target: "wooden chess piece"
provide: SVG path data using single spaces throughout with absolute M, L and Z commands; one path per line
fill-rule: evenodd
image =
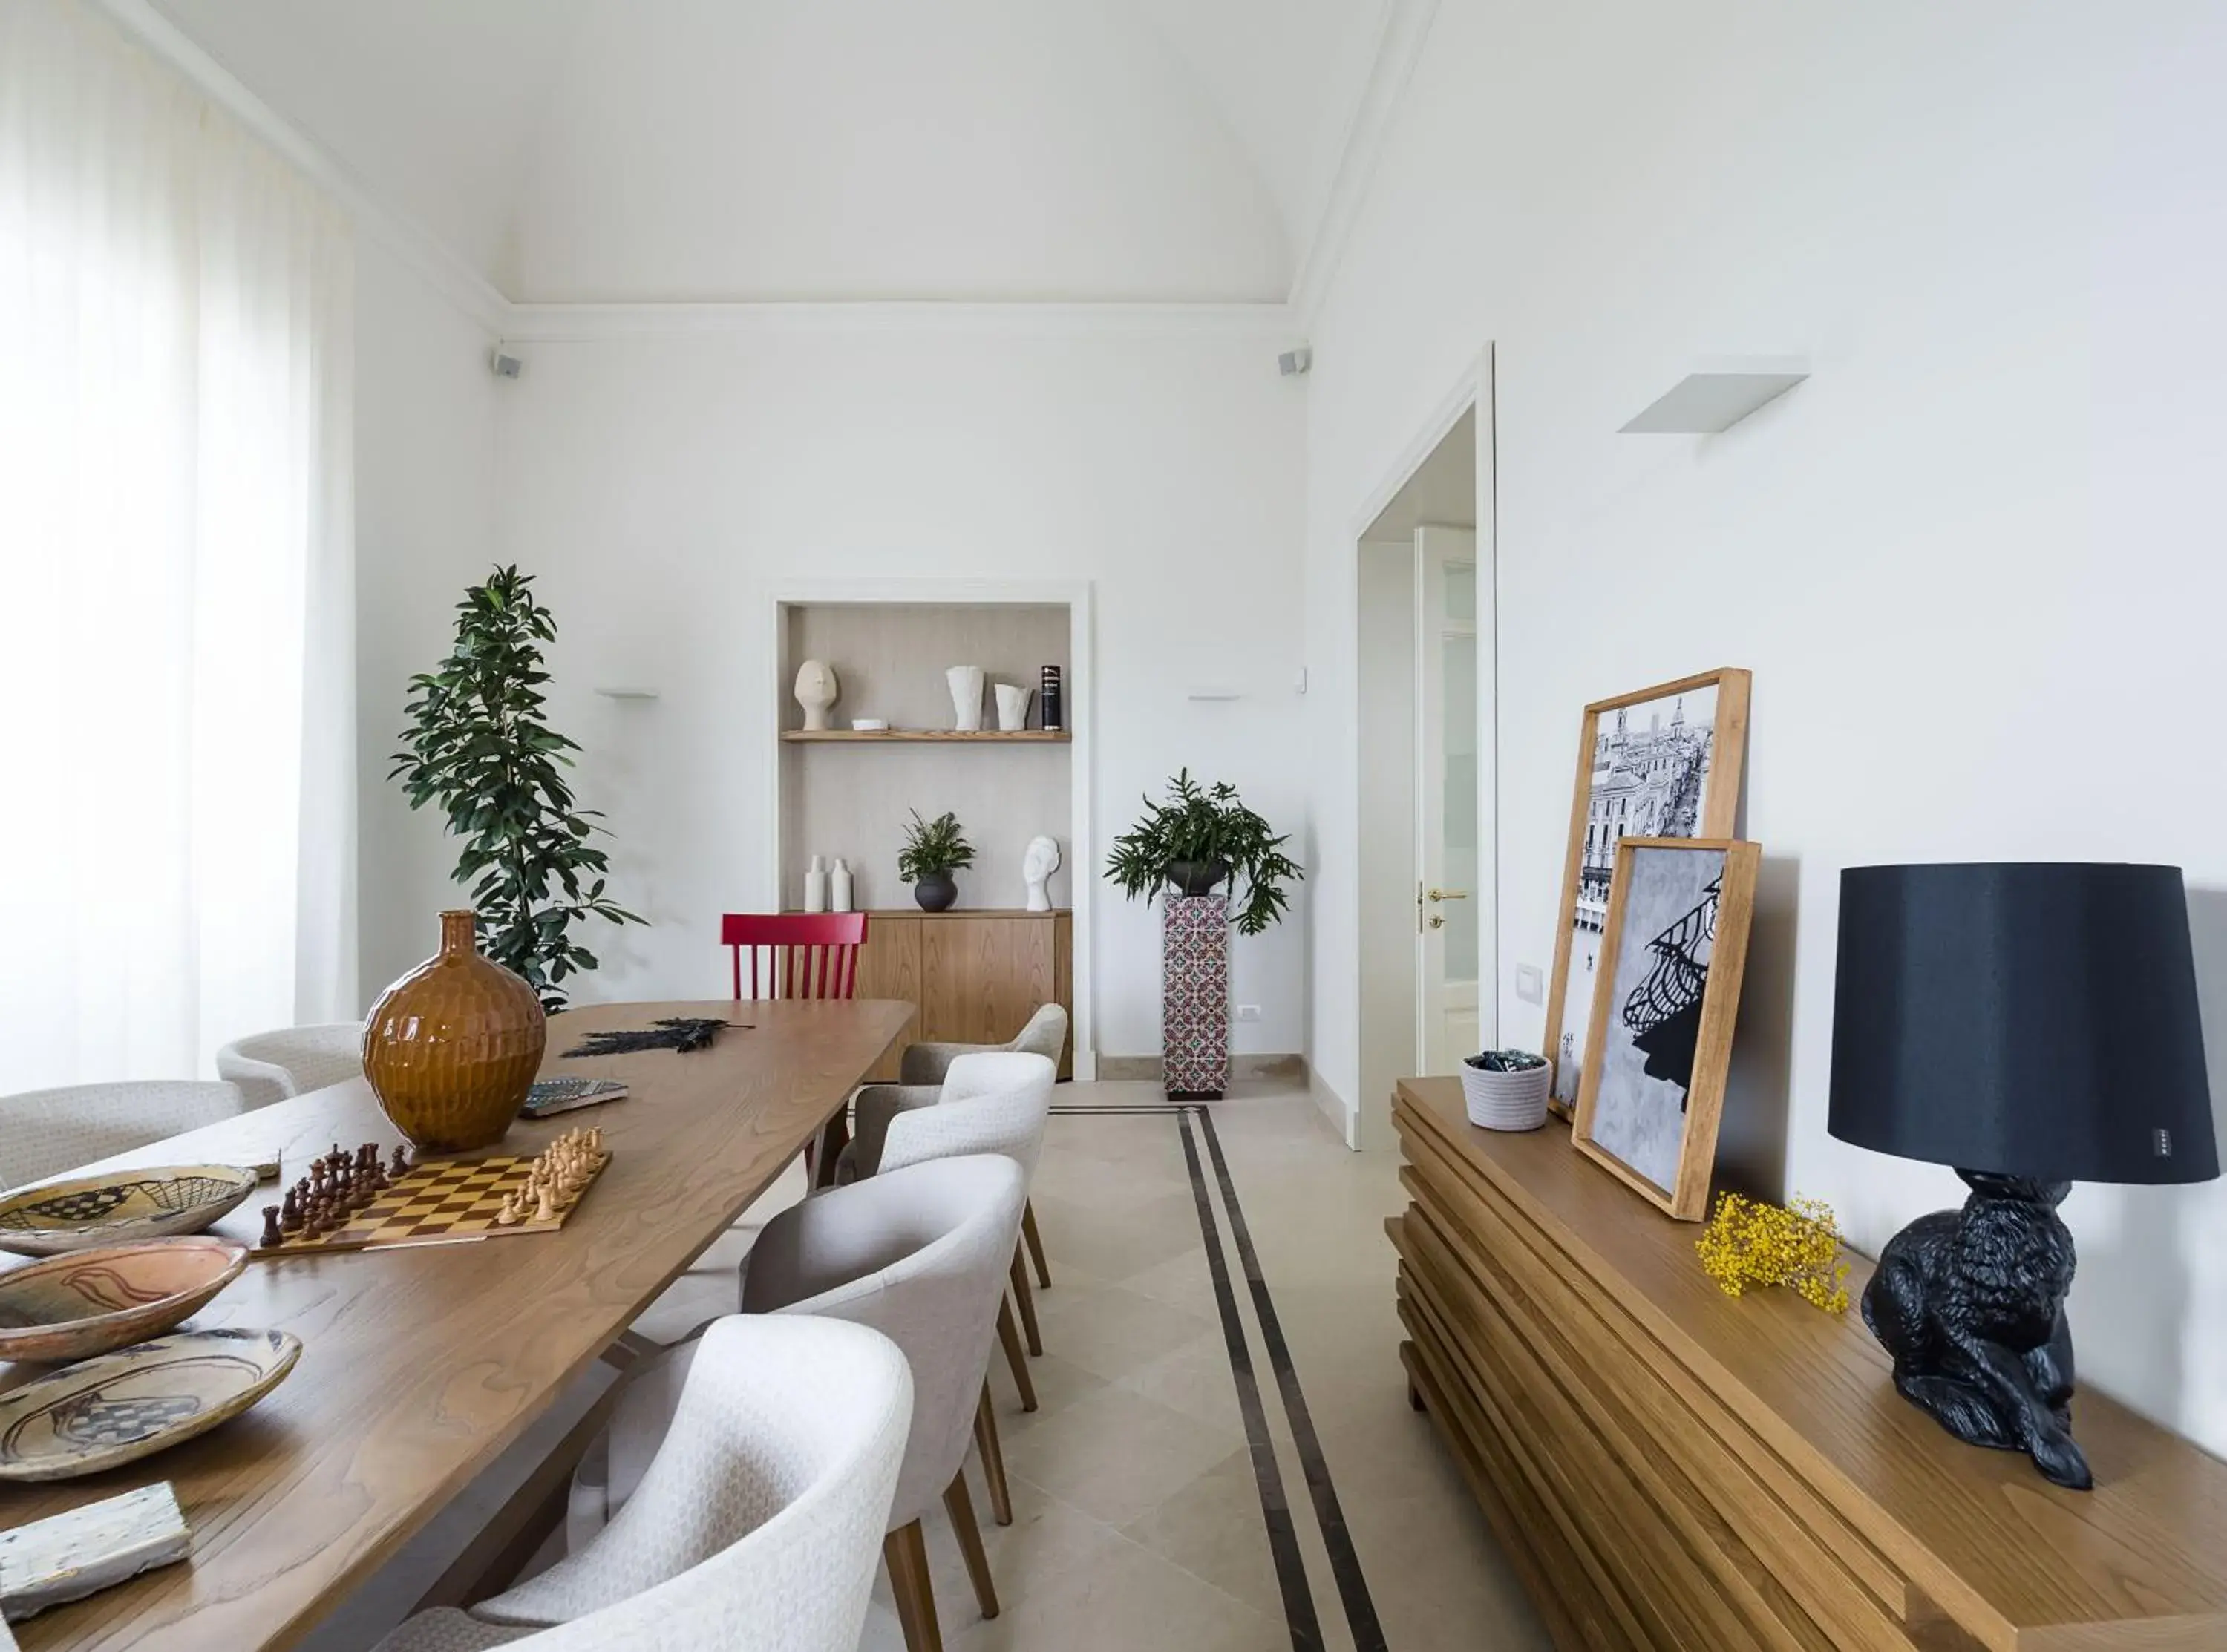
M 497 1226 L 507 1227 L 515 1225 L 520 1219 L 518 1204 L 515 1194 L 507 1194 L 495 1218 Z
M 279 1247 L 284 1242 L 281 1225 L 281 1205 L 270 1205 L 263 1208 L 264 1225 L 260 1242 L 261 1248 L 271 1249 Z
M 406 1146 L 399 1143 L 392 1151 L 389 1172 L 391 1178 L 399 1179 L 404 1176 L 411 1166 Z
M 537 1196 L 535 1220 L 539 1222 L 546 1223 L 553 1221 L 555 1217 L 552 1190 L 546 1184 L 541 1187 Z
M 303 1214 L 300 1196 L 296 1189 L 288 1189 L 284 1195 L 282 1205 L 282 1228 L 285 1233 L 299 1233 L 303 1225 Z
M 325 1188 L 329 1172 L 324 1161 L 320 1158 L 311 1162 L 309 1178 L 313 1194 L 321 1194 Z

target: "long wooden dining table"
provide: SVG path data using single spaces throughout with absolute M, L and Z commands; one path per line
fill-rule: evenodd
M 499 1151 L 532 1153 L 571 1126 L 598 1125 L 613 1158 L 559 1231 L 444 1245 L 258 1260 L 188 1325 L 286 1330 L 304 1343 L 297 1368 L 252 1410 L 196 1439 L 121 1469 L 58 1483 L 0 1485 L 0 1529 L 168 1479 L 191 1529 L 191 1558 L 15 1626 L 24 1652 L 158 1648 L 163 1652 L 246 1652 L 294 1644 L 501 1453 L 795 1160 L 903 1031 L 913 1006 L 898 1001 L 783 1001 L 602 1005 L 552 1017 L 543 1074 L 622 1078 L 631 1092 L 624 1100 L 514 1126 Z M 360 1079 L 275 1104 L 112 1159 L 98 1168 L 193 1163 L 280 1164 L 282 1173 L 214 1230 L 252 1245 L 261 1231 L 261 1209 L 332 1146 L 399 1139 Z M 667 1016 L 709 1016 L 731 1024 L 708 1049 L 581 1059 L 565 1055 L 587 1031 L 640 1028 Z M 0 1365 L 0 1387 L 12 1387 L 45 1368 Z

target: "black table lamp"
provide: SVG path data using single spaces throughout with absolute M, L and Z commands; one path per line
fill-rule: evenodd
M 1920 1217 L 1886 1244 L 1861 1301 L 1865 1320 L 1893 1357 L 1897 1390 L 1968 1443 L 2026 1451 L 2050 1481 L 2084 1490 L 2093 1480 L 2069 1426 L 2075 1366 L 2063 1304 L 2076 1269 L 2072 1239 L 2055 1211 L 2074 1181 L 2179 1184 L 2217 1177 L 2218 1167 L 2182 874 L 2177 867 L 2103 864 L 1969 864 L 1859 867 L 1842 871 L 1828 1129 L 1838 1139 L 1885 1153 L 1952 1166 L 1972 1190 L 1962 1209 Z

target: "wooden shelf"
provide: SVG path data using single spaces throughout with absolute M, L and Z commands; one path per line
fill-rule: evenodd
M 1071 742 L 1070 730 L 1033 730 L 1017 731 L 986 730 L 971 731 L 925 730 L 793 730 L 782 731 L 781 739 L 785 743 L 1043 743 Z

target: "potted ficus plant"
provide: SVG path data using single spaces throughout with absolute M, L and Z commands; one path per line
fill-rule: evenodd
M 1186 896 L 1206 895 L 1228 880 L 1231 920 L 1240 934 L 1260 934 L 1289 909 L 1285 882 L 1304 879 L 1303 871 L 1282 849 L 1289 836 L 1275 833 L 1267 820 L 1243 805 L 1234 786 L 1223 781 L 1203 786 L 1190 780 L 1186 768 L 1170 781 L 1165 804 L 1144 798 L 1145 813 L 1130 831 L 1115 839 L 1105 875 L 1130 898 L 1151 901 L 1165 889 Z
M 917 903 L 928 911 L 944 911 L 953 904 L 957 892 L 952 872 L 972 865 L 976 851 L 967 840 L 954 814 L 947 811 L 932 821 L 924 821 L 915 809 L 897 860 L 900 879 L 914 886 Z
M 566 978 L 597 968 L 597 958 L 572 934 L 576 925 L 590 919 L 615 924 L 643 922 L 607 893 L 608 860 L 597 811 L 578 809 L 565 772 L 579 746 L 549 726 L 544 713 L 545 646 L 557 636 L 554 618 L 533 591 L 533 578 L 513 566 L 498 567 L 457 603 L 453 650 L 433 671 L 412 677 L 403 749 L 393 757 L 390 778 L 399 781 L 411 808 L 436 807 L 462 845 L 452 878 L 470 889 L 483 954 L 525 979 L 550 1013 L 565 1008 Z

